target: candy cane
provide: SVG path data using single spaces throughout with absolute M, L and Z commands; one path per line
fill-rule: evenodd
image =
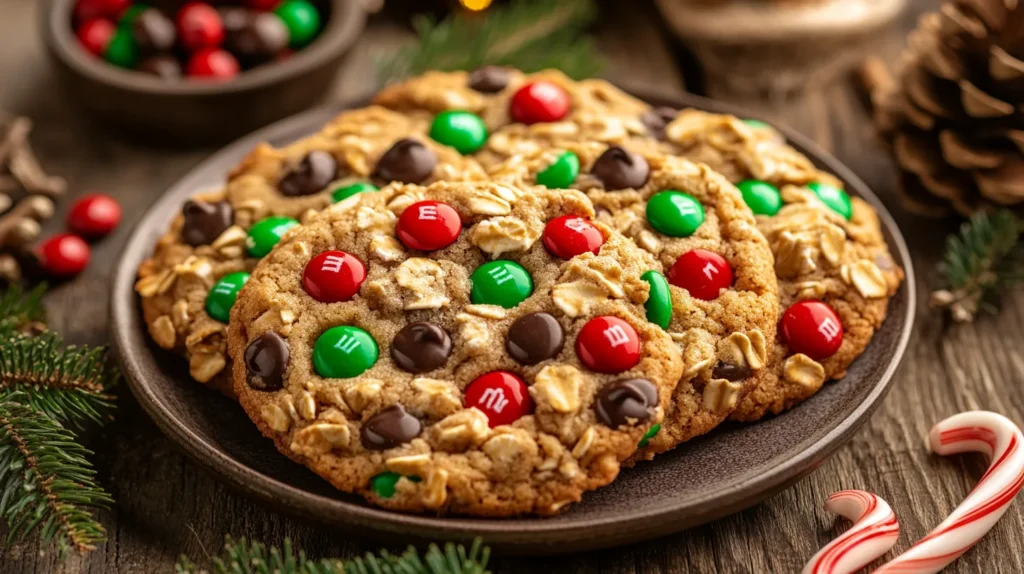
M 826 510 L 844 516 L 855 523 L 852 528 L 821 549 L 804 567 L 803 574 L 847 574 L 858 571 L 871 562 L 886 553 L 897 541 L 899 534 L 899 524 L 895 515 L 887 502 L 874 494 L 858 490 L 848 490 L 835 493 L 829 497 L 824 506 Z
M 995 413 L 982 411 L 973 411 L 955 415 L 934 426 L 929 435 L 931 449 L 938 454 L 946 455 L 972 451 L 987 453 L 991 460 L 990 467 L 964 501 L 935 529 L 905 552 L 876 570 L 876 574 L 911 573 L 916 574 L 928 574 L 937 572 L 961 556 L 992 528 L 1024 485 L 1024 436 L 1019 428 L 1006 418 Z

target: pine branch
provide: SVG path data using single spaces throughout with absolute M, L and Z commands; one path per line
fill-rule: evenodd
M 5 338 L 16 333 L 28 331 L 41 331 L 45 320 L 45 313 L 42 303 L 42 297 L 47 287 L 41 284 L 26 294 L 19 285 L 15 284 L 4 291 L 0 298 L 0 337 Z
M 1000 295 L 1008 289 L 1024 280 L 1024 243 L 1020 243 L 1021 222 L 1013 212 L 1005 208 L 991 214 L 982 212 L 974 215 L 969 222 L 964 223 L 957 234 L 948 237 L 944 258 L 939 267 L 947 287 L 932 293 L 931 302 L 932 307 L 948 308 L 955 320 L 963 322 L 972 321 L 979 310 L 994 312 L 998 309 Z
M 470 70 L 489 64 L 513 67 L 529 73 L 553 67 L 573 78 L 580 79 L 596 75 L 602 67 L 602 62 L 592 39 L 584 35 L 585 28 L 595 19 L 597 10 L 593 0 L 519 0 L 506 5 L 494 6 L 482 14 L 468 15 L 459 12 L 438 23 L 427 17 L 419 17 L 412 22 L 418 36 L 417 43 L 401 50 L 381 64 L 379 72 L 382 82 L 435 70 Z
M 221 555 L 212 559 L 212 573 L 217 574 L 485 574 L 490 551 L 479 538 L 475 540 L 468 552 L 463 545 L 446 544 L 443 551 L 435 545 L 431 545 L 423 557 L 411 546 L 399 557 L 384 551 L 347 561 L 336 559 L 309 560 L 303 550 L 294 551 L 290 539 L 286 538 L 282 548 L 266 546 L 257 542 L 250 542 L 243 538 L 235 540 L 227 536 Z M 197 568 L 193 562 L 183 555 L 175 566 L 177 574 L 208 574 L 207 570 Z
M 119 372 L 110 366 L 105 348 L 64 347 L 59 336 L 48 332 L 34 337 L 13 336 L 0 343 L 0 398 L 16 394 L 27 404 L 65 424 L 78 427 L 89 421 L 100 423 L 104 421 L 106 413 L 112 409 L 114 397 L 106 392 L 119 380 Z
M 58 422 L 25 403 L 24 393 L 15 392 L 0 397 L 0 506 L 0 515 L 8 525 L 8 545 L 37 531 L 45 544 L 56 543 L 61 557 L 70 549 L 85 552 L 95 549 L 95 545 L 106 540 L 105 530 L 92 514 L 93 509 L 106 507 L 114 501 L 94 482 L 95 471 L 85 458 L 90 452 L 76 442 L 73 434 Z

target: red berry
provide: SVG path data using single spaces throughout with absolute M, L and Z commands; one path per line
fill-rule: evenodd
M 824 359 L 836 353 L 842 344 L 843 336 L 843 325 L 834 310 L 824 303 L 817 301 L 801 301 L 792 305 L 784 312 L 780 325 L 781 333 L 783 338 L 792 351 L 804 354 L 815 360 Z
M 482 411 L 487 417 L 491 428 L 501 425 L 510 424 L 533 411 L 534 406 L 526 385 L 518 376 L 506 371 L 492 371 L 477 378 L 465 389 L 465 400 L 464 404 L 466 408 L 476 408 Z
M 42 269 L 52 276 L 59 277 L 68 277 L 76 275 L 85 269 L 90 259 L 90 249 L 87 243 L 78 236 L 67 233 L 63 233 L 52 236 L 37 247 L 37 254 Z
M 564 89 L 553 83 L 545 81 L 540 81 L 527 84 L 518 89 L 511 99 L 509 111 L 511 117 L 514 121 L 526 124 L 531 124 L 545 122 L 555 122 L 562 119 L 568 114 L 571 104 L 570 96 Z
M 200 2 L 190 2 L 181 8 L 177 17 L 177 23 L 179 36 L 184 47 L 191 51 L 197 51 L 206 48 L 216 48 L 223 42 L 225 34 L 223 24 L 218 12 L 208 4 Z
M 97 238 L 112 232 L 119 224 L 122 213 L 119 204 L 111 197 L 101 194 L 89 194 L 81 198 L 72 205 L 67 217 L 67 224 L 70 230 L 86 238 Z
M 603 373 L 617 373 L 629 370 L 639 362 L 641 345 L 637 331 L 627 322 L 615 316 L 602 316 L 589 320 L 581 330 L 576 339 L 576 352 L 583 364 L 592 371 Z
M 605 239 L 600 230 L 590 221 L 582 217 L 571 215 L 564 215 L 551 220 L 547 224 L 543 233 L 543 242 L 548 252 L 557 257 L 564 259 L 570 259 L 587 251 L 597 255 Z
M 235 57 L 227 51 L 219 49 L 206 49 L 194 53 L 188 62 L 186 71 L 188 76 L 192 77 L 216 80 L 226 80 L 235 77 L 240 71 L 239 63 Z
M 244 4 L 249 8 L 253 10 L 264 11 L 271 11 L 279 5 L 282 0 L 245 0 Z
M 719 296 L 720 290 L 731 286 L 733 281 L 733 272 L 728 262 L 721 256 L 713 252 L 701 249 L 695 249 L 680 256 L 669 270 L 667 278 L 670 283 L 686 290 L 695 298 L 707 301 L 714 300 Z
M 408 248 L 426 251 L 439 250 L 453 243 L 458 237 L 461 231 L 461 219 L 456 211 L 450 206 L 444 203 L 429 200 L 415 203 L 405 209 L 399 218 L 396 227 L 396 234 L 399 240 Z
M 115 20 L 120 17 L 131 4 L 132 0 L 77 0 L 73 11 L 76 22 L 82 22 L 96 18 L 104 18 Z
M 98 18 L 94 18 L 83 23 L 77 30 L 77 37 L 84 48 L 89 52 L 97 56 L 102 57 L 108 45 L 116 30 L 116 26 L 111 22 L 107 20 Z
M 303 285 L 306 291 L 316 300 L 327 303 L 348 301 L 358 292 L 362 283 L 366 277 L 366 268 L 360 260 L 351 254 L 341 251 L 326 251 L 311 259 L 304 269 L 303 276 Z

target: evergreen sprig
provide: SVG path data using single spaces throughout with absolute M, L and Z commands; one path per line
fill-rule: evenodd
M 50 331 L 33 337 L 13 335 L 0 345 L 0 398 L 16 392 L 27 404 L 64 424 L 79 428 L 87 422 L 102 423 L 105 414 L 113 408 L 113 396 L 106 392 L 119 378 L 118 372 L 110 366 L 105 348 L 75 347 L 64 347 L 61 338 Z
M 15 284 L 4 291 L 0 296 L 0 337 L 5 338 L 14 334 L 41 329 L 45 318 L 45 313 L 42 303 L 42 297 L 46 289 L 45 285 L 40 285 L 26 294 L 19 285 Z
M 92 514 L 93 509 L 109 506 L 113 500 L 95 482 L 95 471 L 85 457 L 91 453 L 75 441 L 75 436 L 55 419 L 31 406 L 25 392 L 10 392 L 0 398 L 0 515 L 6 522 L 8 530 L 7 543 L 11 543 L 38 531 L 43 544 L 56 543 L 61 557 L 70 549 L 85 552 L 95 549 L 96 544 L 106 540 L 105 530 Z
M 443 551 L 433 543 L 422 557 L 411 545 L 403 554 L 397 556 L 385 551 L 350 560 L 330 559 L 312 560 L 307 558 L 304 551 L 293 549 L 290 539 L 286 538 L 282 548 L 270 547 L 241 538 L 236 540 L 228 536 L 221 554 L 211 559 L 213 574 L 485 574 L 490 552 L 480 539 L 476 539 L 468 551 L 463 545 L 446 544 Z M 177 574 L 206 574 L 211 571 L 198 568 L 187 556 L 181 556 L 176 566 Z
M 584 34 L 586 27 L 595 19 L 597 10 L 593 0 L 520 0 L 512 3 L 492 7 L 482 14 L 457 13 L 439 22 L 427 16 L 418 16 L 412 21 L 419 40 L 414 45 L 404 48 L 382 63 L 380 70 L 381 81 L 387 81 L 432 70 L 471 70 L 487 64 L 514 67 L 529 73 L 553 67 L 573 78 L 580 79 L 596 75 L 602 69 L 602 61 L 592 39 Z
M 1024 246 L 1019 239 L 1023 224 L 1011 210 L 1003 209 L 990 214 L 984 212 L 978 213 L 962 225 L 959 231 L 948 238 L 944 257 L 939 267 L 945 282 L 945 288 L 934 292 L 931 297 L 932 306 L 950 309 L 953 319 L 964 322 L 973 320 L 979 310 L 994 312 L 998 307 L 1000 295 L 1007 289 L 1024 280 Z

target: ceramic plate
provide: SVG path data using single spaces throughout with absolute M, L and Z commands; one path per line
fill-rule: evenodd
M 361 498 L 337 492 L 317 476 L 278 453 L 237 406 L 228 399 L 190 380 L 185 360 L 160 349 L 149 339 L 133 285 L 137 268 L 187 197 L 195 192 L 221 184 L 228 171 L 257 143 L 265 140 L 278 147 L 314 132 L 340 110 L 342 106 L 313 110 L 282 121 L 238 141 L 200 164 L 165 193 L 144 216 L 128 241 L 113 276 L 111 310 L 114 348 L 132 393 L 169 438 L 214 475 L 245 494 L 287 512 L 359 534 L 396 535 L 403 540 L 470 540 L 479 535 L 498 551 L 535 554 L 570 552 L 613 546 L 651 538 L 711 521 L 755 504 L 804 477 L 853 435 L 884 398 L 909 338 L 915 308 L 914 275 L 907 248 L 894 222 L 877 197 L 848 169 L 801 136 L 781 128 L 791 144 L 845 182 L 847 190 L 871 203 L 878 211 L 894 259 L 906 272 L 906 282 L 889 304 L 889 318 L 841 382 L 826 385 L 817 395 L 788 413 L 750 425 L 729 424 L 638 467 L 625 470 L 613 484 L 585 495 L 582 502 L 557 518 L 484 519 L 406 515 L 369 507 Z M 646 97 L 652 104 L 699 108 L 745 116 L 742 112 L 692 95 L 673 99 Z

